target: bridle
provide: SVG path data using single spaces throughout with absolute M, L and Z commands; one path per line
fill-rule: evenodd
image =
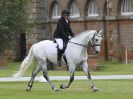
M 92 43 L 91 41 L 91 47 L 100 46 L 100 44 L 94 44 L 95 36 L 100 37 L 102 36 L 100 36 L 95 33 L 92 39 L 91 38 Z
M 96 46 L 100 46 L 100 44 L 94 44 L 95 36 L 102 37 L 100 36 L 95 33 L 90 42 L 92 43 L 89 45 L 89 46 L 84 44 L 80 44 L 75 42 L 67 41 L 69 42 L 77 45 L 83 47 L 88 48 L 93 47 L 94 48 Z

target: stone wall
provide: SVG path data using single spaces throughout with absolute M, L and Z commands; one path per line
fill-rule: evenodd
M 128 57 L 129 61 L 133 59 L 133 39 L 132 41 L 133 33 L 133 15 L 128 16 L 124 17 L 120 15 L 120 5 L 122 1 L 123 0 L 96 0 L 96 1 L 98 8 L 98 12 L 99 16 L 90 18 L 86 16 L 87 11 L 86 8 L 87 5 L 90 0 L 75 0 L 77 3 L 80 10 L 80 17 L 76 18 L 71 18 L 71 25 L 72 29 L 75 34 L 76 35 L 88 29 L 104 29 L 103 38 L 101 46 L 101 56 L 108 60 L 125 61 L 125 55 L 122 54 L 125 49 L 129 50 L 128 51 Z M 58 2 L 62 10 L 70 6 L 70 5 L 73 0 L 32 0 L 34 10 L 33 11 L 34 14 L 36 19 L 36 28 L 34 29 L 34 33 L 30 36 L 31 35 L 27 36 L 27 45 L 29 45 L 29 46 L 36 42 L 46 39 L 52 39 L 52 36 L 54 31 L 56 27 L 56 22 L 57 24 L 58 19 L 53 19 L 51 18 L 52 10 L 52 6 L 54 2 Z M 133 5 L 133 0 L 131 0 L 132 2 Z M 27 47 L 28 49 L 30 48 L 28 47 Z
M 79 18 L 71 19 L 71 25 L 72 29 L 76 35 L 77 34 L 80 33 L 86 30 L 87 29 L 99 29 L 103 28 L 104 29 L 104 33 L 103 37 L 102 46 L 101 51 L 102 49 L 101 55 L 109 60 L 115 59 L 117 61 L 122 60 L 120 61 L 124 61 L 124 58 L 121 53 L 124 49 L 125 48 L 127 49 L 130 54 L 132 51 L 133 51 L 132 40 L 133 35 L 132 31 L 133 15 L 126 17 L 122 17 L 120 14 L 120 8 L 121 0 L 96 0 L 98 6 L 98 10 L 99 16 L 95 18 L 87 18 L 85 14 L 86 9 L 85 8 L 90 0 L 75 0 L 77 3 L 79 7 L 80 11 L 80 16 Z M 60 6 L 61 6 L 61 10 L 68 7 L 69 5 L 73 0 L 56 0 Z M 56 25 L 57 19 L 55 20 L 51 20 L 51 25 L 52 33 L 53 33 L 56 27 Z M 48 9 L 51 9 L 51 5 L 55 0 L 49 0 L 49 4 Z M 129 54 L 129 59 L 133 58 L 133 55 Z M 49 10 L 49 13 L 51 13 L 51 10 Z M 50 15 L 49 17 L 51 17 Z M 133 3 L 133 0 L 132 1 Z

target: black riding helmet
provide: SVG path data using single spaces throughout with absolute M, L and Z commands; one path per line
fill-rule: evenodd
M 70 10 L 68 9 L 64 9 L 62 12 L 62 16 L 65 15 L 66 16 L 70 16 Z

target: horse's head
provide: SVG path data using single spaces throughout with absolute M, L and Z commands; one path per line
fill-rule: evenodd
M 100 31 L 95 32 L 94 35 L 91 40 L 91 45 L 94 49 L 94 53 L 96 54 L 100 52 L 100 45 L 102 38 L 101 34 L 102 36 L 101 32 L 102 33 L 103 30 L 98 30 Z
M 103 30 L 97 30 L 99 31 L 93 30 L 88 30 L 84 32 L 77 35 L 68 42 L 84 47 L 88 47 L 87 45 L 90 41 L 91 45 L 89 47 L 93 47 L 94 49 L 94 53 L 99 53 L 100 51 L 100 45 L 102 38 L 101 34 L 102 36 L 101 32 L 102 33 Z

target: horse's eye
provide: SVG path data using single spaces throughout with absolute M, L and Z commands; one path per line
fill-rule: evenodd
M 99 39 L 95 39 L 96 43 L 98 40 Z

